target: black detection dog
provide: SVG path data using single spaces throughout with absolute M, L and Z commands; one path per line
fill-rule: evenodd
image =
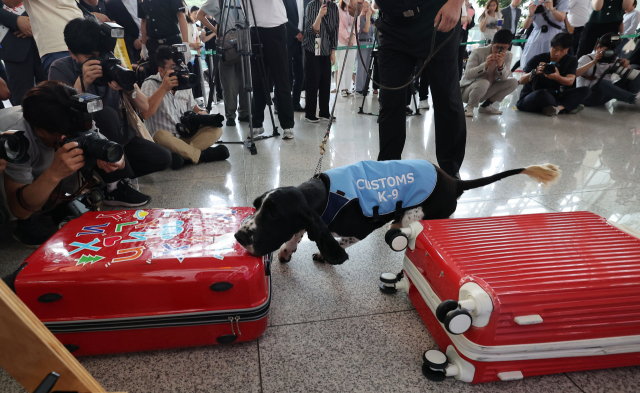
M 435 165 L 423 160 L 365 161 L 327 171 L 296 187 L 282 187 L 266 192 L 254 201 L 255 214 L 246 218 L 235 235 L 238 242 L 253 255 L 262 256 L 280 248 L 279 257 L 280 262 L 288 262 L 297 249 L 297 245 L 306 231 L 310 240 L 315 241 L 320 252 L 313 255 L 314 261 L 341 264 L 349 258 L 344 249 L 363 239 L 375 230 L 393 221 L 393 227 L 405 227 L 414 221 L 447 218 L 456 210 L 458 199 L 464 191 L 485 186 L 510 176 L 524 174 L 545 185 L 558 181 L 561 173 L 557 166 L 550 164 L 510 170 L 486 177 L 473 180 L 459 180 L 451 177 Z

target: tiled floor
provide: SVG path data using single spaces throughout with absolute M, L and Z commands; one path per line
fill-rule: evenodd
M 640 367 L 561 374 L 475 386 L 450 379 L 441 383 L 428 382 L 421 374 L 421 353 L 436 346 L 405 294 L 385 295 L 378 290 L 379 273 L 400 270 L 402 255 L 392 253 L 383 241 L 384 232 L 380 231 L 349 249 L 350 260 L 340 266 L 317 265 L 310 260 L 316 245 L 304 240 L 290 263 L 273 266 L 273 297 L 268 330 L 258 341 L 236 345 L 83 358 L 79 360 L 107 390 L 137 392 L 205 392 L 373 391 L 528 392 L 640 392 Z M 461 173 L 464 179 L 488 175 L 507 169 L 548 162 L 557 164 L 564 170 L 561 182 L 545 190 L 523 177 L 515 177 L 463 194 L 454 217 L 474 217 L 559 211 L 589 210 L 617 222 L 640 229 L 640 109 L 618 102 L 607 108 L 589 109 L 579 114 L 552 118 L 513 111 L 515 100 L 511 95 L 503 103 L 504 116 L 482 116 L 468 119 L 467 155 Z M 302 113 L 296 113 L 295 140 L 268 139 L 257 143 L 258 155 L 252 156 L 240 145 L 230 145 L 231 158 L 226 162 L 186 167 L 178 172 L 167 171 L 140 179 L 140 189 L 153 197 L 150 207 L 206 207 L 224 205 L 249 206 L 255 197 L 274 187 L 300 184 L 312 175 L 326 124 L 302 123 Z M 324 169 L 377 157 L 378 145 L 376 117 L 356 115 L 361 99 L 339 99 Z M 433 110 L 424 111 L 422 116 L 407 117 L 409 134 L 403 158 L 424 158 L 434 161 Z M 13 271 L 31 252 L 12 241 L 6 228 L 0 233 L 1 276 Z M 0 392 L 18 392 L 22 389 L 0 369 Z M 225 127 L 224 140 L 238 140 L 241 136 L 238 128 Z

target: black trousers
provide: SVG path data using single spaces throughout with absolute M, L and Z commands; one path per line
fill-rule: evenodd
M 4 61 L 8 77 L 7 84 L 11 93 L 10 100 L 13 106 L 21 105 L 24 94 L 38 83 L 47 80 L 35 42 L 32 38 L 24 42 L 29 42 L 30 47 L 26 59 L 21 62 L 16 62 Z
M 262 46 L 263 62 L 267 73 L 275 86 L 275 94 L 280 125 L 284 129 L 294 128 L 294 120 L 293 101 L 291 95 L 291 86 L 289 78 L 289 59 L 286 41 L 287 37 L 285 24 L 276 27 L 268 28 L 255 27 L 251 28 L 251 39 L 254 46 L 254 54 L 251 58 L 251 69 L 253 89 L 253 127 L 263 127 L 264 113 L 267 102 L 267 96 L 270 92 L 270 84 L 268 80 L 263 84 L 258 67 L 258 63 L 256 59 L 257 51 L 255 46 L 258 42 L 258 33 Z M 267 92 L 262 86 L 267 85 Z
M 291 60 L 291 65 L 289 77 L 290 83 L 292 86 L 292 99 L 293 105 L 300 105 L 301 92 L 303 88 L 304 75 L 303 60 L 303 54 L 302 43 L 296 39 L 294 43 L 289 45 L 288 50 L 288 54 Z
M 319 105 L 319 115 L 326 117 L 330 116 L 329 103 L 330 99 L 331 77 L 331 63 L 330 56 L 315 56 L 313 52 L 305 51 L 305 69 L 306 79 L 305 88 L 306 100 L 305 111 L 306 117 L 313 118 L 316 114 L 316 109 Z M 318 100 L 314 99 L 318 94 Z
M 110 183 L 127 178 L 137 178 L 149 174 L 165 170 L 170 166 L 172 160 L 171 153 L 165 148 L 151 141 L 136 136 L 123 146 L 125 157 L 125 168 L 109 173 L 96 169 L 102 178 L 106 183 Z
M 517 105 L 518 110 L 529 112 L 539 112 L 545 107 L 562 105 L 568 113 L 581 104 L 590 93 L 589 87 L 580 87 L 564 91 L 563 97 L 561 98 L 556 94 L 544 89 L 535 91 L 527 95 L 518 101 L 516 107 Z
M 148 51 L 149 55 L 149 59 L 150 75 L 158 74 L 158 68 L 156 60 L 156 52 L 159 46 L 170 46 L 176 44 L 182 44 L 182 39 L 180 35 L 175 36 L 163 39 L 163 43 L 159 43 L 157 38 L 149 37 L 147 38 L 146 47 Z
M 466 139 L 466 125 L 460 88 L 457 61 L 460 41 L 459 37 L 461 26 L 457 24 L 452 37 L 432 59 L 425 68 L 433 96 L 434 108 L 436 154 L 439 166 L 447 173 L 452 176 L 457 174 L 464 158 Z M 396 160 L 401 158 L 406 138 L 406 116 L 407 95 L 406 90 L 390 90 L 381 88 L 379 99 L 380 106 L 379 127 L 380 150 L 378 160 Z M 379 59 L 380 85 L 391 87 L 400 86 L 408 82 L 417 60 L 423 60 L 414 56 L 414 48 L 396 40 L 396 35 L 388 35 L 380 33 Z M 430 40 L 425 40 L 427 46 Z
M 622 22 L 622 20 L 614 22 L 606 23 L 587 23 L 581 33 L 576 57 L 579 58 L 590 53 L 594 50 L 597 40 L 603 35 L 610 32 L 613 33 L 617 33 Z
M 575 56 L 578 52 L 579 45 L 582 33 L 583 29 L 584 31 L 584 26 L 580 26 L 582 27 L 574 27 L 573 40 L 574 38 L 573 44 L 569 52 L 570 55 Z

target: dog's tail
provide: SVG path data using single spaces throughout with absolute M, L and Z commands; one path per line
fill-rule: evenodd
M 508 177 L 519 174 L 525 174 L 537 182 L 542 184 L 544 186 L 548 186 L 558 181 L 561 176 L 561 172 L 558 166 L 547 163 L 548 164 L 529 166 L 529 167 L 510 170 L 498 173 L 494 175 L 472 180 L 458 180 L 457 184 L 458 188 L 458 195 L 461 195 L 464 191 L 485 186 L 505 178 Z

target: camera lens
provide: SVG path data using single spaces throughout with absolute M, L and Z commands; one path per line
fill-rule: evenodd
M 108 74 L 111 80 L 113 80 L 125 91 L 130 91 L 134 89 L 134 85 L 136 82 L 136 76 L 135 72 L 119 65 L 112 65 L 108 71 Z
M 124 153 L 122 147 L 116 143 L 111 141 L 99 138 L 97 135 L 92 135 L 85 139 L 81 147 L 86 158 L 92 158 L 112 163 L 118 162 L 122 157 Z
M 23 132 L 16 132 L 14 133 L 6 133 L 0 135 L 0 157 L 11 163 L 25 163 L 30 158 L 27 152 L 30 145 L 29 140 L 25 137 Z

